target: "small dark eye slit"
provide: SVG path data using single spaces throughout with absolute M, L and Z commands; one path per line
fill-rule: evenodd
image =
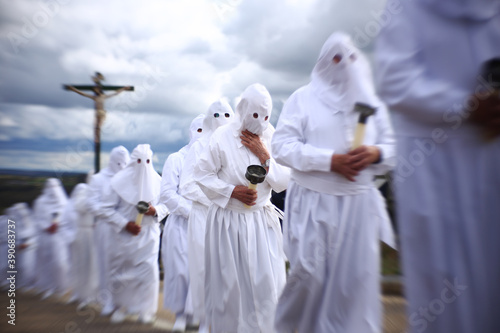
M 258 113 L 253 113 L 253 117 L 257 119 L 259 117 Z

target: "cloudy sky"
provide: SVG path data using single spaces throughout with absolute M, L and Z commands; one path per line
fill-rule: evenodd
M 0 0 L 0 168 L 87 172 L 93 168 L 93 102 L 89 99 L 62 89 L 62 84 L 92 84 L 91 77 L 98 70 L 107 79 L 102 83 L 112 85 L 134 85 L 135 92 L 125 92 L 106 101 L 107 118 L 102 133 L 102 167 L 106 166 L 108 153 L 114 146 L 123 145 L 131 151 L 139 143 L 150 143 L 155 155 L 155 168 L 160 171 L 167 156 L 187 143 L 189 122 L 197 115 L 204 112 L 212 102 L 221 97 L 226 98 L 234 108 L 234 101 L 248 85 L 257 82 L 264 84 L 273 96 L 272 124 L 276 123 L 283 103 L 294 90 L 307 83 L 322 44 L 332 32 L 340 30 L 350 33 L 360 48 L 369 55 L 381 24 L 380 15 L 384 0 L 203 0 L 15 0 Z

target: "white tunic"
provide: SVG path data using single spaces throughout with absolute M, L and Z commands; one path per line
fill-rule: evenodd
M 111 288 L 109 281 L 110 267 L 109 269 L 110 254 L 114 249 L 111 226 L 109 223 L 106 223 L 101 211 L 102 196 L 104 192 L 109 191 L 111 177 L 115 174 L 109 168 L 105 168 L 98 173 L 92 176 L 89 185 L 89 195 L 88 199 L 89 207 L 89 211 L 95 216 L 95 233 L 94 233 L 98 263 L 99 290 L 98 297 L 99 303 L 112 307 L 113 302 Z
M 35 200 L 33 207 L 33 218 L 37 227 L 38 237 L 38 246 L 36 264 L 39 273 L 36 283 L 36 288 L 40 291 L 58 292 L 60 295 L 65 294 L 69 285 L 69 260 L 68 245 L 62 232 L 49 233 L 47 230 L 54 221 L 54 216 L 57 216 L 56 220 L 61 224 L 65 224 L 61 217 L 67 202 L 65 195 L 59 200 L 49 198 L 44 193 L 40 197 Z
M 32 218 L 32 213 L 27 203 L 18 203 L 6 210 L 9 218 L 15 222 L 16 255 L 17 277 L 16 286 L 20 288 L 29 288 L 34 286 L 36 275 L 36 269 L 37 235 Z M 22 244 L 26 247 L 21 250 L 20 247 Z M 7 235 L 3 240 L 7 241 Z M 1 231 L 8 231 L 6 229 Z
M 402 251 L 402 260 L 408 306 L 410 332 L 500 332 L 500 318 L 497 313 L 500 306 L 500 243 L 498 239 L 500 232 L 500 139 L 485 144 L 481 137 L 480 130 L 467 123 L 465 110 L 468 97 L 478 89 L 486 89 L 483 79 L 479 74 L 482 62 L 500 55 L 500 5 L 498 1 L 484 1 L 438 2 L 426 5 L 416 2 L 409 2 L 400 8 L 401 12 L 393 17 L 381 34 L 376 47 L 377 79 L 381 95 L 394 113 L 395 130 L 398 137 L 398 165 L 394 173 L 397 213 Z
M 187 314 L 192 314 L 191 297 L 188 298 L 189 282 L 188 253 L 187 235 L 188 229 L 188 218 L 191 207 L 191 202 L 182 197 L 179 193 L 179 184 L 187 148 L 169 155 L 163 167 L 160 201 L 167 208 L 170 213 L 165 223 L 162 239 L 162 256 L 164 271 L 164 277 L 163 281 L 164 285 L 163 302 L 164 307 L 178 315 Z
M 137 214 L 137 210 L 135 206 L 124 201 L 111 187 L 109 192 L 105 193 L 102 199 L 102 215 L 112 227 L 113 232 L 110 236 L 115 248 L 110 252 L 109 273 L 109 281 L 116 306 L 127 309 L 129 313 L 144 315 L 154 315 L 158 307 L 159 285 L 159 277 L 158 258 L 160 231 L 158 222 L 156 217 L 148 216 L 143 217 L 140 233 L 136 237 L 124 229 L 128 221 L 135 221 Z M 157 202 L 152 202 L 153 207 Z
M 73 191 L 70 200 L 65 210 L 69 211 L 66 217 L 72 219 L 76 229 L 75 238 L 70 247 L 71 253 L 71 269 L 73 294 L 81 302 L 88 303 L 97 300 L 99 282 L 98 277 L 98 265 L 94 231 L 94 217 L 89 209 L 88 198 L 89 189 L 88 185 L 83 183 L 77 185 Z
M 204 258 L 206 225 L 208 209 L 211 203 L 193 178 L 194 169 L 203 153 L 208 145 L 209 137 L 203 136 L 194 143 L 189 150 L 185 159 L 183 171 L 181 176 L 180 193 L 187 199 L 191 200 L 192 204 L 188 222 L 188 259 L 190 278 L 190 287 L 194 314 L 202 321 L 205 316 L 205 262 Z
M 205 294 L 207 320 L 214 332 L 272 332 L 275 307 L 285 281 L 285 259 L 282 249 L 282 236 L 278 216 L 270 203 L 271 189 L 280 192 L 286 189 L 289 179 L 289 170 L 272 160 L 265 181 L 257 186 L 258 198 L 255 206 L 248 209 L 244 207 L 243 203 L 231 197 L 235 185 L 248 185 L 245 175 L 248 165 L 260 164 L 259 160 L 249 149 L 242 145 L 238 125 L 234 123 L 222 127 L 215 131 L 206 150 L 195 169 L 195 178 L 209 199 L 214 203 L 209 209 L 205 242 L 206 278 Z M 269 138 L 273 130 L 270 126 L 263 136 Z M 263 140 L 266 147 L 270 148 L 270 140 Z
M 100 209 L 101 205 L 101 199 L 104 192 L 109 190 L 111 177 L 126 166 L 129 160 L 129 152 L 124 146 L 117 146 L 111 150 L 108 166 L 96 174 L 92 176 L 89 185 L 88 203 L 90 212 L 95 216 L 95 240 L 98 263 L 99 285 L 98 301 L 103 307 L 104 312 L 110 311 L 114 308 L 111 290 L 113 288 L 109 284 L 109 253 L 114 247 L 111 238 L 112 231 L 110 226 L 101 215 Z
M 189 214 L 188 223 L 188 261 L 190 277 L 190 290 L 193 306 L 193 315 L 200 320 L 202 326 L 205 322 L 205 263 L 204 258 L 206 222 L 208 212 L 208 208 L 211 203 L 194 179 L 193 173 L 195 167 L 208 144 L 211 136 L 217 128 L 230 122 L 234 117 L 234 113 L 229 104 L 221 100 L 211 104 L 204 116 L 202 132 L 199 138 L 191 144 L 189 150 L 186 154 L 184 165 L 179 186 L 179 193 L 184 197 L 192 202 L 191 210 Z
M 9 217 L 6 215 L 0 215 L 0 252 L 2 255 L 0 258 L 0 287 L 3 293 L 4 288 L 9 286 L 9 281 L 6 279 L 9 277 L 7 273 L 8 269 L 8 248 L 9 250 L 8 241 L 8 223 Z
M 330 171 L 331 158 L 333 154 L 346 154 L 350 149 L 358 115 L 351 112 L 327 108 L 313 95 L 310 84 L 295 92 L 286 103 L 280 117 L 272 142 L 277 162 L 292 168 L 291 182 L 285 203 L 284 236 L 284 248 L 290 262 L 290 270 L 287 283 L 279 302 L 276 317 L 276 327 L 279 332 L 336 332 L 349 333 L 370 332 L 377 333 L 381 331 L 381 310 L 379 284 L 380 264 L 379 237 L 394 247 L 392 231 L 383 198 L 373 184 L 373 176 L 386 173 L 390 169 L 394 159 L 394 139 L 387 112 L 383 105 L 379 104 L 375 115 L 368 118 L 364 144 L 377 146 L 381 150 L 382 162 L 367 167 L 351 182 L 339 174 Z

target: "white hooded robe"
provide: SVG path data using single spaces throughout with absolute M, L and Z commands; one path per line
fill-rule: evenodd
M 393 233 L 383 198 L 374 184 L 374 176 L 389 171 L 394 163 L 394 139 L 387 111 L 375 95 L 370 81 L 368 64 L 363 56 L 352 44 L 348 36 L 341 33 L 333 33 L 324 44 L 312 75 L 311 83 L 293 93 L 285 104 L 272 140 L 272 147 L 277 162 L 292 168 L 291 179 L 285 203 L 285 218 L 283 222 L 284 246 L 290 265 L 288 280 L 277 308 L 276 327 L 278 332 L 323 333 L 381 333 L 382 319 L 380 292 L 380 237 L 394 247 Z M 363 144 L 378 147 L 381 153 L 381 161 L 366 168 L 351 182 L 339 173 L 330 171 L 332 154 L 346 154 L 351 148 L 359 114 L 353 111 L 355 102 L 361 102 L 377 108 L 376 113 L 368 118 Z M 337 65 L 332 61 L 335 56 L 342 58 Z
M 194 177 L 206 195 L 213 202 L 208 211 L 205 244 L 205 300 L 206 316 L 213 332 L 274 332 L 273 325 L 275 308 L 280 294 L 285 283 L 285 258 L 282 248 L 282 236 L 279 221 L 279 216 L 270 201 L 271 189 L 280 192 L 286 189 L 289 179 L 289 169 L 279 165 L 271 158 L 269 170 L 263 183 L 257 186 L 258 198 L 255 205 L 250 208 L 245 208 L 243 203 L 230 197 L 236 185 L 248 185 L 245 173 L 249 165 L 261 164 L 258 157 L 242 144 L 240 137 L 242 130 L 247 129 L 260 136 L 266 147 L 270 149 L 270 139 L 274 130 L 268 121 L 272 106 L 271 98 L 265 87 L 259 84 L 253 84 L 246 89 L 238 106 L 235 121 L 215 131 L 194 172 Z

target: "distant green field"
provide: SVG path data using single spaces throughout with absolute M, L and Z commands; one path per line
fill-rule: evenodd
M 36 175 L 34 172 L 33 175 L 22 175 L 0 174 L 0 210 L 2 211 L 16 203 L 25 202 L 31 206 L 34 200 L 41 194 L 44 182 L 48 178 L 52 175 L 47 174 Z M 67 174 L 69 175 L 64 175 L 60 178 L 67 193 L 69 195 L 74 186 L 80 182 L 85 180 L 86 174 Z

